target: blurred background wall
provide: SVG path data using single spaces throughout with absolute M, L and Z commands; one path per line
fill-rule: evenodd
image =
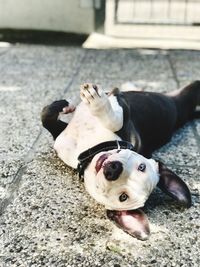
M 0 0 L 0 28 L 17 29 L 26 29 L 59 31 L 79 33 L 89 33 L 94 31 L 97 22 L 95 18 L 96 18 L 96 12 L 98 12 L 102 6 L 103 1 L 99 0 Z
M 44 42 L 50 42 L 50 39 L 55 40 L 66 40 L 71 34 L 82 36 L 79 42 L 83 43 L 89 35 L 88 42 L 83 46 L 88 48 L 125 47 L 179 48 L 200 49 L 200 0 L 99 0 L 0 0 L 0 40 L 12 41 L 13 38 L 22 40 L 29 39 L 33 41 L 41 39 Z M 47 40 L 49 35 L 53 36 Z

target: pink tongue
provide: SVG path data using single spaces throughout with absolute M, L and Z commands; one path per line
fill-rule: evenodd
M 95 168 L 97 173 L 98 173 L 102 166 L 104 161 L 108 158 L 108 154 L 104 154 L 100 156 L 96 163 L 96 164 Z
M 107 214 L 110 219 L 115 222 L 116 225 L 132 236 L 136 237 L 137 239 L 144 240 L 148 239 L 150 232 L 149 225 L 147 217 L 142 210 L 138 209 L 137 210 L 123 211 L 107 211 Z
M 121 222 L 126 229 L 128 229 L 132 230 L 133 224 L 138 224 L 138 221 L 132 216 L 126 212 L 125 213 L 121 215 Z

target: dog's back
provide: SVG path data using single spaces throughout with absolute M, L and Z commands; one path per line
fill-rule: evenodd
M 129 107 L 129 117 L 135 128 L 141 140 L 140 142 L 141 144 L 138 152 L 148 157 L 156 149 L 160 147 L 169 141 L 174 131 L 185 124 L 188 121 L 200 117 L 199 111 L 194 110 L 200 103 L 200 81 L 197 81 L 179 91 L 179 93 L 173 96 L 150 92 L 123 92 L 124 99 Z

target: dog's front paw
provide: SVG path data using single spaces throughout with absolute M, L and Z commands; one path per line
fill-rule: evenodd
M 80 86 L 80 96 L 82 101 L 86 104 L 96 105 L 100 102 L 102 101 L 102 100 L 105 96 L 105 94 L 97 85 L 89 83 L 84 83 L 84 84 Z

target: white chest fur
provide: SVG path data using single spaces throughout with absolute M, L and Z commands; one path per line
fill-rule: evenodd
M 68 165 L 74 168 L 77 168 L 78 161 L 77 159 L 80 153 L 89 148 L 98 144 L 102 142 L 113 140 L 121 140 L 116 134 L 103 125 L 102 121 L 98 119 L 98 117 L 91 114 L 89 107 L 85 103 L 81 102 L 76 109 L 76 110 L 72 119 L 69 123 L 65 130 L 58 136 L 55 142 L 54 147 L 59 157 Z M 112 96 L 108 98 L 112 105 L 116 105 L 116 97 Z

